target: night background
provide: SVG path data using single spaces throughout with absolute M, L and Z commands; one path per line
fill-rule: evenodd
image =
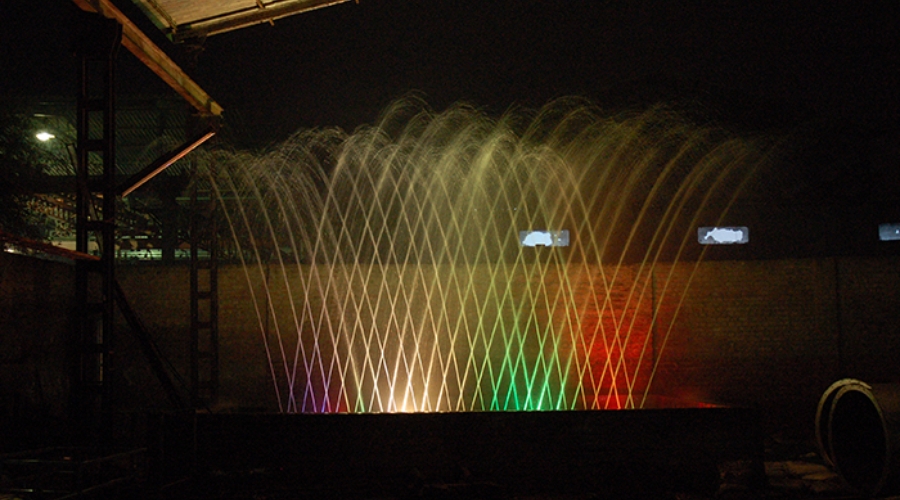
M 350 131 L 362 124 L 373 124 L 388 103 L 411 92 L 420 92 L 437 111 L 462 100 L 498 115 L 512 106 L 539 107 L 556 98 L 573 95 L 588 97 L 611 109 L 663 100 L 704 107 L 714 119 L 765 126 L 793 124 L 810 119 L 876 131 L 896 127 L 898 107 L 898 68 L 897 15 L 889 2 L 844 3 L 792 2 L 624 2 L 410 1 L 368 0 L 345 4 L 213 36 L 203 42 L 193 64 L 184 47 L 171 44 L 125 1 L 121 7 L 223 107 L 236 144 L 257 147 L 281 141 L 300 128 L 338 126 Z M 18 0 L 3 3 L 3 94 L 64 93 L 75 86 L 73 59 L 68 56 L 71 2 L 44 0 L 34 3 Z M 124 93 L 159 92 L 163 84 L 144 73 L 132 56 L 122 55 L 121 88 Z
M 72 341 L 85 295 L 75 287 L 79 265 L 9 237 L 22 236 L 74 246 L 74 136 L 47 145 L 17 132 L 36 123 L 73 123 L 79 62 L 72 49 L 77 7 L 69 0 L 2 0 L 0 9 L 0 188 L 0 211 L 35 210 L 54 219 L 54 231 L 22 235 L 0 218 L 0 420 L 0 489 L 10 491 L 22 463 L 10 453 L 27 447 L 116 441 L 147 455 L 148 475 L 129 483 L 167 498 L 249 498 L 261 491 L 278 498 L 338 491 L 405 498 L 514 498 L 531 491 L 574 498 L 757 498 L 760 477 L 772 498 L 856 498 L 846 483 L 876 483 L 880 454 L 855 443 L 878 438 L 882 415 L 842 406 L 833 451 L 822 448 L 819 425 L 823 391 L 838 379 L 884 383 L 874 394 L 900 395 L 895 354 L 900 348 L 898 241 L 879 241 L 879 223 L 900 224 L 900 16 L 892 2 L 387 0 L 351 1 L 175 45 L 129 0 L 111 0 L 224 109 L 217 137 L 119 203 L 114 228 L 118 305 L 111 330 L 119 343 L 99 384 L 117 388 L 109 406 L 80 413 L 78 362 L 91 366 L 105 345 Z M 512 116 L 519 126 L 545 105 L 572 96 L 590 104 L 589 142 L 573 158 L 633 158 L 633 163 L 584 163 L 585 180 L 555 192 L 541 175 L 503 178 L 503 199 L 466 169 L 440 171 L 456 152 L 434 141 L 435 158 L 400 155 L 395 177 L 355 177 L 331 164 L 340 154 L 393 148 L 372 131 L 395 102 L 424 103 L 453 128 Z M 120 180 L 178 145 L 206 120 L 124 48 L 118 49 L 116 163 Z M 255 197 L 248 172 L 305 202 L 327 192 L 335 201 L 309 220 L 341 220 L 346 226 L 264 220 L 265 203 L 237 228 L 220 215 Z M 649 186 L 686 137 L 689 144 L 658 192 L 679 193 L 694 169 L 729 173 L 707 206 L 689 198 L 677 211 L 664 195 L 650 202 L 623 180 L 644 171 Z M 553 211 L 522 215 L 530 203 L 571 207 L 572 248 L 524 248 L 508 238 L 518 224 L 544 224 Z M 747 245 L 699 246 L 694 225 L 750 227 Z M 612 392 L 627 386 L 666 410 L 659 413 L 588 411 L 622 404 Z M 543 376 L 546 394 L 576 395 L 554 409 L 508 396 L 501 408 L 498 387 L 528 398 Z M 197 292 L 194 248 L 216 263 L 215 292 Z M 207 359 L 188 349 L 188 330 L 216 324 Z M 304 153 L 307 139 L 326 162 L 321 177 L 303 177 Z M 197 366 L 215 373 L 209 400 L 193 399 Z M 402 373 L 424 396 L 412 406 L 395 402 Z M 449 222 L 422 215 L 447 194 Z M 271 247 L 251 256 L 239 246 L 252 238 Z M 784 464 L 802 463 L 823 476 L 812 480 Z M 740 196 L 730 197 L 745 167 L 753 172 Z M 102 481 L 134 465 L 110 467 L 92 476 Z M 431 379 L 444 380 L 435 404 L 427 390 Z M 227 178 L 233 188 L 213 196 L 210 186 Z M 199 206 L 193 188 L 205 190 L 209 211 Z M 438 190 L 418 193 L 409 178 Z M 477 392 L 493 383 L 493 403 Z M 836 455 L 855 464 L 838 472 Z M 200 316 L 191 308 L 215 296 Z M 97 415 L 117 419 L 107 429 Z M 656 240 L 670 226 L 672 240 Z M 327 178 L 341 172 L 347 185 Z M 35 166 L 41 176 L 20 175 Z

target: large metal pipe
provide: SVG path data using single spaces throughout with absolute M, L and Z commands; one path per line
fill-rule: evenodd
M 863 381 L 851 378 L 845 378 L 835 382 L 825 390 L 818 403 L 815 419 L 815 433 L 816 441 L 821 456 L 828 464 L 833 466 L 831 447 L 828 441 L 828 431 L 830 423 L 830 417 L 834 399 L 838 391 L 844 387 L 852 385 L 862 385 L 868 387 Z
M 842 479 L 851 487 L 867 496 L 890 495 L 900 491 L 900 442 L 900 384 L 885 384 L 845 383 L 835 392 L 828 415 L 827 430 L 827 446 L 833 466 Z

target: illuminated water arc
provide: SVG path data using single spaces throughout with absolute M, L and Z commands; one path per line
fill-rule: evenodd
M 275 376 L 275 369 L 271 353 L 266 335 L 266 329 L 263 323 L 263 316 L 260 311 L 255 291 L 251 285 L 250 290 L 251 302 L 256 313 L 257 318 L 266 354 L 268 367 L 273 376 L 272 380 L 279 410 L 283 412 L 284 408 L 277 379 Z M 238 226 L 235 223 L 229 210 L 225 210 L 224 215 L 234 239 L 238 242 L 238 236 L 235 231 Z M 249 267 L 241 251 L 238 255 L 248 283 L 251 281 Z M 223 202 L 224 198 L 218 184 L 214 178 L 211 178 L 211 185 L 214 192 L 220 203 Z M 232 191 L 237 191 L 232 182 L 231 187 Z M 226 179 L 230 182 L 230 176 Z M 243 213 L 242 209 L 239 215 Z
M 650 327 L 669 334 L 673 325 L 658 325 L 656 305 L 646 295 L 664 247 L 685 248 L 684 224 L 693 224 L 716 187 L 702 181 L 714 173 L 706 164 L 718 145 L 705 134 L 653 114 L 616 121 L 582 108 L 555 114 L 552 105 L 519 134 L 508 128 L 515 118 L 493 122 L 468 109 L 414 116 L 406 125 L 364 130 L 347 137 L 332 133 L 326 141 L 309 132 L 294 139 L 274 161 L 266 157 L 235 167 L 234 174 L 220 174 L 215 181 L 257 203 L 256 208 L 237 203 L 230 218 L 235 242 L 253 244 L 249 265 L 276 267 L 276 280 L 263 279 L 263 295 L 250 294 L 258 314 L 272 315 L 275 337 L 263 336 L 279 405 L 283 411 L 444 411 L 562 409 L 637 406 L 635 394 L 648 393 L 659 359 L 645 369 Z M 573 249 L 519 249 L 517 230 L 563 226 L 572 229 Z M 644 259 L 626 266 L 626 254 L 640 247 Z M 681 213 L 699 197 L 703 200 L 686 222 Z M 735 161 L 728 166 L 739 175 L 746 165 Z M 699 165 L 686 165 L 690 156 L 699 157 Z M 653 222 L 651 210 L 662 214 Z M 402 130 L 393 137 L 385 130 Z M 667 297 L 667 280 L 660 297 Z
M 728 211 L 744 191 L 747 185 L 761 166 L 771 160 L 770 156 L 777 148 L 770 148 L 766 151 L 761 153 L 761 157 L 749 159 L 745 156 L 750 155 L 748 150 L 739 149 L 740 154 L 744 156 L 739 163 L 745 166 L 746 170 L 739 177 L 739 183 L 733 190 L 726 205 L 722 207 L 722 211 L 716 225 L 720 224 Z M 665 348 L 674 325 L 674 321 L 684 304 L 685 297 L 683 293 L 674 308 L 672 319 L 667 326 L 667 332 L 663 335 L 658 355 L 661 356 Z M 657 371 L 658 363 L 655 363 L 652 367 L 647 386 L 642 395 L 641 406 L 647 401 L 650 393 L 649 389 Z M 689 288 L 698 269 L 701 259 L 697 259 L 691 268 L 685 287 Z M 663 294 L 664 296 L 671 282 L 674 266 L 671 266 L 669 274 L 664 281 Z M 677 253 L 681 255 L 688 241 L 686 234 Z M 704 197 L 704 206 L 708 201 L 714 190 L 708 190 Z M 699 211 L 692 220 L 692 225 L 696 225 Z M 708 251 L 704 247 L 701 251 L 701 258 Z M 721 175 L 717 182 L 723 180 Z
M 680 184 L 673 200 L 666 207 L 661 223 L 657 225 L 637 272 L 637 277 L 641 276 L 655 246 L 658 255 L 653 256 L 650 264 L 649 275 L 655 265 L 663 243 L 667 241 L 674 226 L 667 222 L 673 215 L 681 212 L 690 192 L 696 186 L 694 176 L 700 173 L 696 170 L 692 170 L 685 182 Z M 662 181 L 655 182 L 642 207 L 628 237 L 626 248 L 630 247 L 635 235 L 635 230 L 646 215 L 648 208 L 674 166 L 674 160 L 666 164 L 662 174 Z M 615 336 L 618 342 L 619 350 L 629 343 L 636 315 L 632 315 L 630 326 L 617 329 Z M 634 408 L 632 396 L 634 381 L 629 379 L 627 368 L 625 368 L 626 399 L 624 404 L 628 408 Z M 628 310 L 630 304 L 634 298 L 639 280 L 636 279 L 628 295 L 623 311 L 622 325 L 625 323 L 624 312 Z M 620 356 L 612 373 L 614 378 L 624 366 L 624 356 Z M 637 308 L 641 304 L 647 287 L 646 283 L 641 288 L 640 293 L 637 298 Z M 640 368 L 640 363 L 646 343 L 646 336 L 635 371 Z M 612 397 L 614 388 L 611 387 L 608 397 Z M 621 333 L 624 329 L 625 337 L 621 339 Z M 658 240 L 660 244 L 654 245 Z

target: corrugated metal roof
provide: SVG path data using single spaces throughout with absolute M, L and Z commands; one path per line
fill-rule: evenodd
M 109 19 L 113 19 L 122 26 L 122 32 L 121 43 L 152 71 L 181 95 L 190 104 L 206 116 L 220 116 L 223 109 L 176 64 L 109 0 L 73 0 L 76 5 L 85 12 L 95 12 Z
M 137 4 L 156 25 L 171 38 L 176 41 L 207 36 L 265 22 L 271 22 L 276 19 L 350 1 L 348 0 L 219 0 L 215 1 L 205 0 L 131 0 Z

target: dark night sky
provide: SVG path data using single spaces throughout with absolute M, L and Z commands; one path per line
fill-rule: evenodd
M 437 110 L 457 101 L 466 101 L 497 115 L 512 105 L 537 107 L 558 96 L 579 95 L 597 99 L 636 92 L 649 81 L 664 81 L 702 99 L 710 93 L 745 97 L 753 109 L 758 101 L 775 109 L 799 109 L 832 121 L 849 121 L 874 128 L 897 127 L 900 81 L 898 17 L 891 2 L 660 1 L 648 2 L 469 0 L 360 0 L 244 29 L 210 37 L 190 74 L 226 109 L 226 119 L 239 140 L 256 146 L 278 141 L 299 128 L 336 125 L 348 129 L 374 121 L 389 102 L 411 91 L 420 91 Z M 0 6 L 3 83 L 9 93 L 63 93 L 74 86 L 74 70 L 67 49 L 71 3 L 66 0 L 4 0 Z M 165 89 L 124 53 L 121 79 L 130 92 L 151 92 Z M 162 48 L 182 62 L 184 51 L 153 32 Z
M 792 131 L 801 121 L 830 131 L 810 147 L 801 162 L 789 162 L 768 183 L 793 197 L 781 207 L 768 187 L 757 194 L 756 207 L 774 207 L 779 213 L 758 212 L 760 218 L 783 221 L 757 230 L 757 239 L 798 256 L 826 252 L 868 252 L 877 223 L 900 219 L 895 193 L 900 189 L 900 171 L 896 167 L 900 98 L 900 18 L 893 2 L 742 1 L 414 0 L 359 0 L 208 38 L 195 63 L 188 62 L 185 47 L 172 45 L 128 1 L 116 0 L 225 110 L 226 128 L 221 135 L 240 148 L 261 148 L 278 143 L 300 128 L 339 126 L 349 131 L 374 122 L 390 102 L 411 92 L 420 92 L 436 111 L 463 100 L 496 116 L 513 106 L 538 107 L 559 96 L 582 95 L 610 108 L 661 101 L 694 104 L 712 120 L 748 130 Z M 76 81 L 75 62 L 68 49 L 74 7 L 70 0 L 1 0 L 0 5 L 0 95 L 74 95 Z M 119 75 L 122 92 L 139 94 L 174 93 L 123 49 Z M 892 152 L 873 164 L 872 137 Z M 797 226 L 814 237 L 794 237 Z M 895 252 L 881 245 L 874 250 Z
M 511 105 L 539 106 L 555 97 L 576 94 L 596 98 L 610 91 L 625 92 L 630 84 L 657 78 L 700 90 L 713 88 L 771 102 L 808 109 L 828 119 L 884 124 L 896 123 L 898 107 L 898 19 L 884 1 L 881 8 L 868 8 L 846 1 L 843 8 L 821 7 L 817 1 L 799 5 L 788 2 L 643 2 L 468 0 L 362 0 L 359 5 L 349 3 L 276 22 L 209 38 L 196 75 L 215 97 L 251 124 L 270 123 L 269 131 L 281 137 L 300 126 L 336 124 L 348 128 L 373 121 L 386 103 L 411 90 L 422 91 L 437 110 L 460 99 L 499 113 Z

